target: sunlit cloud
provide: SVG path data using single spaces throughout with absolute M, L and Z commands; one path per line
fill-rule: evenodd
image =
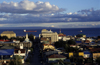
M 13 2 L 8 2 L 4 1 L 3 3 L 0 3 L 0 12 L 11 13 L 17 13 L 22 14 L 29 13 L 36 14 L 40 14 L 49 13 L 60 12 L 64 11 L 64 9 L 60 9 L 58 6 L 54 5 L 52 5 L 48 2 L 43 2 L 39 1 L 35 3 L 31 1 L 25 0 L 24 0 L 20 2 L 15 2 L 11 1 Z
M 100 9 L 97 10 L 93 8 L 80 10 L 76 12 L 72 13 L 74 12 L 69 12 L 68 14 L 67 10 L 65 13 L 61 13 L 65 11 L 65 10 L 66 9 L 62 8 L 57 7 L 59 6 L 53 5 L 49 2 L 43 2 L 41 1 L 35 2 L 27 0 L 22 0 L 24 1 L 16 2 L 8 2 L 4 1 L 3 3 L 0 3 L 0 27 L 38 27 L 36 26 L 41 27 L 48 27 L 61 28 L 59 27 L 64 28 L 80 28 L 84 27 L 82 28 L 87 27 L 100 27 Z

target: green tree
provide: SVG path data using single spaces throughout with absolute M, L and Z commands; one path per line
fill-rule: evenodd
M 88 58 L 84 59 L 85 61 L 85 63 L 92 63 L 93 62 L 93 58 Z
M 35 35 L 31 34 L 27 37 L 29 37 L 30 41 L 34 42 L 34 36 Z
M 56 44 L 54 44 L 56 48 L 64 47 L 65 43 L 66 44 L 68 43 L 65 41 L 60 40 L 56 42 L 54 43 Z
M 77 43 L 73 40 L 68 40 L 68 44 L 71 45 L 73 44 L 74 45 Z
M 9 38 L 6 36 L 2 36 L 1 38 L 6 40 L 7 39 Z
M 28 48 L 32 51 L 30 52 L 33 52 L 33 48 Z
M 97 63 L 100 64 L 100 57 L 97 57 L 96 60 Z
M 9 65 L 22 65 L 22 64 L 20 56 L 17 55 L 16 54 L 10 62 Z
M 73 57 L 73 56 L 69 58 L 71 61 L 71 62 L 82 63 L 83 61 L 83 57 Z

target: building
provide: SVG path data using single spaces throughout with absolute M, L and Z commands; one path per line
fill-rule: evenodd
M 39 38 L 50 38 L 51 39 L 51 43 L 58 41 L 58 36 L 57 32 L 52 32 L 51 30 L 49 31 L 45 29 L 44 28 L 41 32 L 41 34 L 39 34 Z
M 8 46 L 6 45 L 10 46 L 11 45 L 16 47 L 20 47 L 20 44 L 23 44 L 23 47 L 27 47 L 28 48 L 32 47 L 32 43 L 30 42 L 22 42 L 18 43 L 12 42 L 0 42 L 0 46 L 6 46 L 4 45 Z
M 66 36 L 65 34 L 61 33 L 58 34 L 58 39 L 61 40 L 66 41 L 71 39 L 71 36 Z
M 81 37 L 86 38 L 86 35 L 82 34 L 78 34 L 78 35 L 75 36 L 77 37 Z
M 98 57 L 100 57 L 100 53 L 92 53 L 93 57 L 93 61 L 94 60 Z
M 92 54 L 91 55 L 90 51 L 84 51 L 84 58 L 90 58 Z
M 16 33 L 15 33 L 12 31 L 5 31 L 1 33 L 1 36 L 6 36 L 9 37 L 7 38 L 16 37 Z
M 4 49 L 0 50 L 0 65 L 4 65 L 2 64 L 8 65 L 8 63 L 13 56 L 14 52 L 14 49 Z
M 49 49 L 54 50 L 55 50 L 55 47 L 52 45 L 48 44 L 44 44 L 43 46 L 43 50 Z
M 20 44 L 20 48 L 16 49 L 14 49 L 14 55 L 17 55 L 21 57 L 22 64 L 23 62 L 24 64 L 24 59 L 26 55 L 26 51 L 23 47 L 23 44 Z
M 64 56 L 59 54 L 55 54 L 48 56 L 48 61 L 49 63 L 52 62 L 59 60 L 65 60 L 67 57 Z

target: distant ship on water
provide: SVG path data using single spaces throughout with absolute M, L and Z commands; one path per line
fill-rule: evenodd
M 79 31 L 82 32 L 82 30 Z
M 28 31 L 24 30 L 24 32 L 38 32 L 36 31 Z

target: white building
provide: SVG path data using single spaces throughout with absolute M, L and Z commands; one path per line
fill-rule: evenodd
M 26 51 L 27 50 L 23 49 L 23 44 L 20 44 L 20 49 L 15 49 L 14 51 L 14 55 L 18 55 L 24 58 L 21 59 L 22 63 L 24 63 L 24 59 L 26 55 Z
M 40 37 L 45 38 L 51 38 L 51 43 L 58 41 L 58 36 L 57 32 L 52 32 L 51 30 L 49 31 L 45 29 L 44 28 L 41 32 L 41 34 L 39 34 L 39 38 L 42 38 Z

